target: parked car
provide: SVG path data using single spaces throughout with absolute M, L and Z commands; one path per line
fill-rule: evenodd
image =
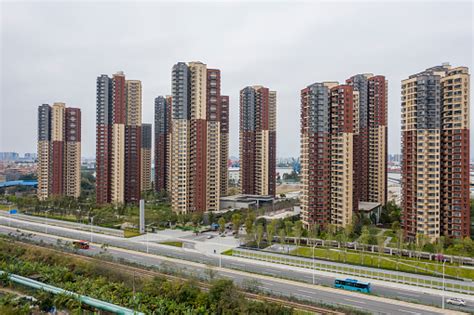
M 448 298 L 446 302 L 449 304 L 460 306 L 465 306 L 466 304 L 466 303 L 463 299 L 457 298 Z
M 208 234 L 207 239 L 211 239 L 215 236 L 212 235 L 209 235 Z

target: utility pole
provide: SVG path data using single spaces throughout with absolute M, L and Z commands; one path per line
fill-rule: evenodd
M 47 216 L 48 210 L 46 210 L 45 213 L 45 234 L 48 234 L 48 229 Z
M 93 240 L 93 221 L 94 217 L 91 217 L 90 224 L 90 229 L 91 227 L 90 234 L 90 241 L 92 244 Z
M 314 252 L 316 244 L 314 244 L 312 250 L 312 256 L 313 262 L 312 260 L 313 265 L 312 276 L 312 282 L 314 286 L 315 282 L 315 259 Z
M 443 286 L 442 303 L 442 309 L 446 308 L 445 307 L 445 265 L 446 259 L 444 259 L 443 262 Z

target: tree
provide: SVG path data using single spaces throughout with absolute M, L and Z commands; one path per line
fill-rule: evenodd
M 444 236 L 441 236 L 437 239 L 435 249 L 437 254 L 442 254 L 444 250 L 445 238 Z
M 276 220 L 272 220 L 269 224 L 267 224 L 266 230 L 266 234 L 267 242 L 269 245 L 270 246 L 272 244 L 274 236 L 276 232 L 276 226 L 277 222 Z
M 343 232 L 347 238 L 348 240 L 347 239 L 348 242 L 350 238 L 351 238 L 353 233 L 354 233 L 354 224 L 352 223 L 348 223 L 350 224 L 347 224 L 343 231 Z
M 211 210 L 208 215 L 208 218 L 209 224 L 213 224 L 215 221 L 215 216 L 213 212 Z
M 370 240 L 370 232 L 367 226 L 363 226 L 362 228 L 361 235 L 359 238 L 359 242 L 364 246 L 362 246 L 363 248 L 361 258 L 363 264 L 364 259 L 364 255 L 365 245 L 368 245 Z
M 257 225 L 255 238 L 257 243 L 257 247 L 260 248 L 260 245 L 263 238 L 264 230 L 264 229 L 263 225 L 259 224 L 260 225 Z
M 254 229 L 254 214 L 253 216 L 249 213 L 246 218 L 245 223 L 246 236 L 248 241 L 252 241 Z
M 286 243 L 286 235 L 285 230 L 284 228 L 280 228 L 278 234 L 279 234 L 279 238 L 281 245 L 285 245 Z
M 241 215 L 237 213 L 236 213 L 232 215 L 232 219 L 233 229 L 235 233 L 236 237 L 238 235 L 241 223 Z
M 380 254 L 381 256 L 384 252 L 385 238 L 386 237 L 381 234 L 377 236 L 377 244 L 379 256 L 378 259 L 378 267 L 380 267 Z
M 287 236 L 291 236 L 293 228 L 293 224 L 292 222 L 287 220 L 287 221 L 284 222 L 285 233 Z
M 328 240 L 333 240 L 335 236 L 337 228 L 336 227 L 334 224 L 328 224 L 327 227 Z
M 199 231 L 198 228 L 199 227 L 202 217 L 202 215 L 198 213 L 196 213 L 192 215 L 192 222 L 194 227 L 194 231 L 197 235 Z
M 416 242 L 415 246 L 417 253 L 417 258 L 420 259 L 421 257 L 421 252 L 422 252 L 424 247 L 428 241 L 427 236 L 423 234 L 417 233 L 416 236 Z
M 225 229 L 225 223 L 226 223 L 224 218 L 222 217 L 220 217 L 218 221 L 219 228 L 219 232 L 222 233 L 224 233 Z
M 308 236 L 308 246 L 309 244 L 310 246 L 309 241 L 311 238 L 314 242 L 317 237 L 318 239 L 320 229 L 319 225 L 316 223 L 315 223 L 309 227 Z
M 396 232 L 397 240 L 397 246 L 399 257 L 403 256 L 402 255 L 402 251 L 404 244 L 404 234 L 402 229 L 398 229 Z
M 396 221 L 392 223 L 391 228 L 394 233 L 396 233 L 400 228 L 400 222 Z
M 302 223 L 301 221 L 297 221 L 294 226 L 293 228 L 293 232 L 295 239 L 295 243 L 298 247 L 300 245 L 301 235 L 302 237 L 303 229 Z

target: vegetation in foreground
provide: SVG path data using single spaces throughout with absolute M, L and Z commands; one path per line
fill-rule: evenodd
M 102 266 L 99 261 L 95 263 L 76 259 L 75 258 L 26 247 L 4 240 L 0 240 L 0 269 L 8 272 L 30 277 L 49 284 L 149 314 L 291 314 L 295 313 L 292 309 L 273 303 L 265 303 L 247 300 L 236 288 L 231 281 L 221 279 L 213 280 L 212 286 L 208 292 L 204 292 L 192 281 L 170 281 L 164 278 L 156 277 L 151 280 L 136 277 Z M 36 295 L 44 311 L 54 305 L 58 308 L 69 308 L 80 314 L 83 307 L 71 297 L 60 295 L 53 296 L 40 291 Z M 0 299 L 0 314 L 13 311 L 13 314 L 24 314 L 25 308 L 17 307 L 11 304 L 11 299 Z M 2 286 L 11 285 L 6 278 L 1 278 L 0 282 Z

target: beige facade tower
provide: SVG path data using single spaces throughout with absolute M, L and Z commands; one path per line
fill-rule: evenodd
M 168 160 L 170 165 L 169 192 L 171 196 L 173 211 L 187 213 L 219 210 L 219 200 L 222 188 L 221 179 L 222 161 L 227 159 L 227 153 L 221 147 L 221 136 L 222 102 L 223 98 L 220 93 L 220 71 L 216 69 L 208 69 L 206 65 L 200 62 L 185 63 L 181 62 L 173 66 L 172 75 L 172 102 L 170 115 L 169 142 L 169 156 Z
M 317 225 L 325 229 L 330 224 L 342 227 L 352 224 L 354 215 L 360 208 L 360 203 L 366 202 L 375 203 L 381 206 L 386 203 L 386 182 L 387 92 L 387 84 L 384 76 L 369 74 L 358 74 L 346 80 L 346 84 L 331 82 L 314 83 L 301 91 L 301 160 L 302 194 L 301 201 L 302 219 L 306 227 Z M 377 218 L 370 218 L 376 223 Z
M 443 64 L 413 75 L 402 81 L 402 150 L 403 154 L 402 173 L 402 190 L 403 222 L 406 238 L 415 239 L 417 234 L 427 235 L 433 241 L 442 236 L 460 238 L 470 236 L 469 175 L 469 117 L 470 113 L 469 86 L 470 75 L 466 67 L 453 68 L 448 64 Z
M 275 195 L 276 182 L 276 92 L 262 86 L 248 86 L 240 91 L 240 159 L 241 163 L 240 170 L 240 180 L 241 192 L 244 194 L 259 195 Z
M 140 176 L 141 180 L 141 188 L 142 192 L 145 191 L 149 191 L 152 189 L 151 180 L 151 142 L 152 124 L 142 124 L 141 137 L 141 172 Z
M 81 113 L 79 109 L 75 108 L 67 108 L 64 103 L 54 103 L 52 107 L 47 104 L 41 105 L 38 110 L 38 199 L 44 200 L 51 196 L 67 196 L 77 198 L 80 196 L 80 181 L 81 133 Z

